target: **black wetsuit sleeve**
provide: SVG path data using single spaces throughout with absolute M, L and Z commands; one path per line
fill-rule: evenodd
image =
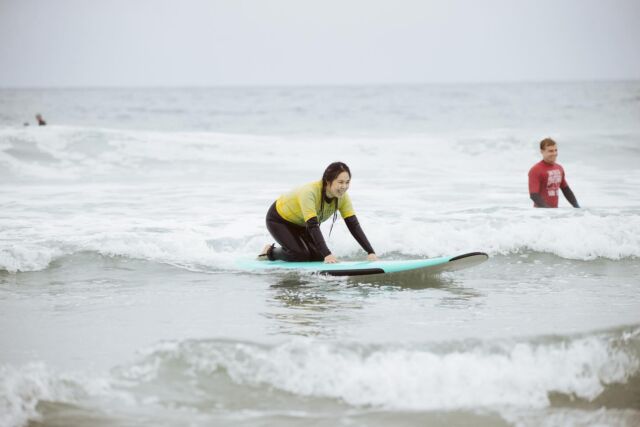
M 321 231 L 319 222 L 317 217 L 313 217 L 306 221 L 306 226 L 309 234 L 316 248 L 321 255 L 325 257 L 331 253 L 327 246 Z
M 530 197 L 533 201 L 536 207 L 544 208 L 548 208 L 549 207 L 544 201 L 539 193 L 530 193 Z
M 561 189 L 565 197 L 574 208 L 578 208 L 580 207 L 576 198 L 569 186 L 567 186 Z
M 372 247 L 362 229 L 355 215 L 354 215 L 347 218 L 345 218 L 345 222 L 350 232 L 355 239 L 365 251 L 369 254 L 375 253 Z

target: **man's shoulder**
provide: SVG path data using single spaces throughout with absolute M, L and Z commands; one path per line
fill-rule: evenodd
M 544 163 L 543 161 L 539 161 L 532 166 L 529 171 L 529 174 L 536 173 L 543 169 L 544 167 Z

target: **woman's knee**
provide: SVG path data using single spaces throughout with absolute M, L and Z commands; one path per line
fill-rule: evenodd
M 292 250 L 288 248 L 286 250 L 288 254 L 289 261 L 296 262 L 300 262 L 311 261 L 312 255 L 307 248 L 302 247 L 295 250 Z

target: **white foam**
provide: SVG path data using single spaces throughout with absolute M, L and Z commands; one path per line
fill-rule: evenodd
M 370 228 L 370 240 L 385 242 L 382 247 L 383 251 L 432 256 L 447 255 L 479 250 L 493 254 L 510 254 L 531 251 L 549 253 L 568 259 L 591 260 L 600 257 L 616 260 L 632 257 L 640 257 L 640 216 L 633 212 L 586 210 L 566 212 L 510 210 L 488 213 L 454 213 L 448 217 L 436 216 L 419 221 L 412 220 L 402 221 L 396 224 L 380 224 L 378 220 Z
M 141 364 L 149 369 L 135 365 L 131 373 L 142 372 L 139 380 L 148 381 L 153 371 L 157 374 L 162 365 L 178 358 L 186 362 L 188 374 L 202 377 L 223 368 L 235 383 L 252 386 L 264 385 L 299 395 L 339 399 L 356 406 L 373 406 L 396 410 L 443 410 L 510 407 L 529 408 L 544 408 L 549 406 L 548 393 L 559 392 L 593 401 L 608 384 L 625 381 L 640 370 L 639 355 L 634 350 L 640 331 L 636 330 L 630 337 L 593 336 L 545 344 L 527 342 L 511 343 L 503 342 L 485 345 L 463 346 L 457 350 L 442 351 L 389 345 L 375 348 L 344 344 L 340 345 L 309 340 L 294 340 L 270 348 L 249 344 L 217 342 L 187 343 L 176 348 L 164 346 L 149 354 Z
M 148 178 L 202 175 L 215 164 L 219 172 L 222 164 L 245 163 L 259 163 L 263 158 L 267 163 L 271 157 L 265 154 L 271 150 L 285 151 L 282 146 L 287 143 L 279 138 L 251 135 L 237 135 L 214 133 L 182 132 L 164 133 L 160 132 L 59 126 L 49 126 L 45 129 L 33 129 L 29 130 L 6 128 L 0 130 L 0 137 L 14 142 L 0 145 L 0 163 L 9 166 L 18 179 L 38 179 L 52 181 L 80 181 L 100 179 L 121 181 L 124 176 L 129 180 L 140 180 Z M 9 154 L 8 150 L 25 147 L 30 149 Z M 247 152 L 255 152 L 256 156 L 247 158 Z
M 48 267 L 52 260 L 62 255 L 62 252 L 56 248 L 50 248 L 34 244 L 23 244 L 15 243 L 6 248 L 0 248 L 0 269 L 13 273 L 20 271 L 36 271 L 44 269 Z
M 27 425 L 29 421 L 37 421 L 41 419 L 36 407 L 38 403 L 43 401 L 75 403 L 85 395 L 88 389 L 76 379 L 67 375 L 59 375 L 52 373 L 43 363 L 32 363 L 21 367 L 0 366 L 0 426 L 13 427 Z M 94 385 L 100 381 L 94 381 Z M 103 387 L 102 383 L 97 387 Z
M 379 256 L 424 257 L 449 256 L 472 251 L 483 251 L 493 255 L 503 255 L 531 252 L 549 253 L 566 259 L 591 260 L 600 257 L 615 260 L 640 257 L 640 216 L 632 213 L 590 210 L 584 210 L 567 213 L 518 211 L 489 213 L 454 214 L 447 218 L 434 218 L 433 221 L 409 218 L 395 222 L 387 222 L 381 219 L 360 221 Z M 101 215 L 75 218 L 75 226 L 70 227 L 66 219 L 43 219 L 41 224 L 27 229 L 16 228 L 0 247 L 0 268 L 10 272 L 42 270 L 52 261 L 67 254 L 89 251 L 109 256 L 121 256 L 171 264 L 190 268 L 233 269 L 233 260 L 251 257 L 272 239 L 258 221 L 250 221 L 263 215 L 256 211 L 236 221 L 231 219 L 215 225 L 199 224 L 183 227 L 174 219 L 162 220 L 123 216 L 108 223 Z M 363 253 L 341 222 L 336 226 L 328 243 L 338 257 L 364 257 Z M 328 236 L 328 226 L 324 224 L 324 233 Z
M 537 155 L 532 134 L 506 129 L 398 136 L 389 139 L 378 137 L 300 137 L 237 135 L 200 132 L 153 132 L 50 126 L 45 129 L 1 129 L 0 164 L 8 166 L 1 172 L 18 185 L 0 187 L 0 201 L 4 215 L 0 220 L 0 230 L 6 230 L 0 241 L 0 268 L 9 272 L 39 270 L 61 255 L 85 251 L 159 261 L 187 267 L 230 268 L 231 260 L 255 255 L 271 239 L 264 225 L 264 214 L 275 198 L 299 184 L 317 179 L 324 165 L 339 158 L 350 164 L 354 175 L 350 192 L 361 224 L 378 254 L 429 257 L 481 250 L 493 255 L 530 251 L 550 253 L 567 259 L 588 260 L 600 257 L 616 260 L 640 256 L 640 208 L 635 197 L 640 176 L 637 171 L 606 171 L 581 158 L 565 169 L 573 171 L 570 181 L 584 209 L 576 210 L 563 207 L 556 210 L 533 210 L 527 194 L 526 172 Z M 336 226 L 328 245 L 339 257 L 364 255 L 343 225 Z M 309 155 L 307 147 L 323 147 L 317 155 Z

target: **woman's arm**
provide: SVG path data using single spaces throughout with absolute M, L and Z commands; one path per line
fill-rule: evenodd
M 375 254 L 375 252 L 368 240 L 362 229 L 356 216 L 352 215 L 344 219 L 347 226 L 350 232 L 355 239 L 365 251 L 369 254 Z
M 309 234 L 316 248 L 321 255 L 325 258 L 332 253 L 328 248 L 325 241 L 320 228 L 320 224 L 317 217 L 315 216 L 306 221 L 306 226 Z

